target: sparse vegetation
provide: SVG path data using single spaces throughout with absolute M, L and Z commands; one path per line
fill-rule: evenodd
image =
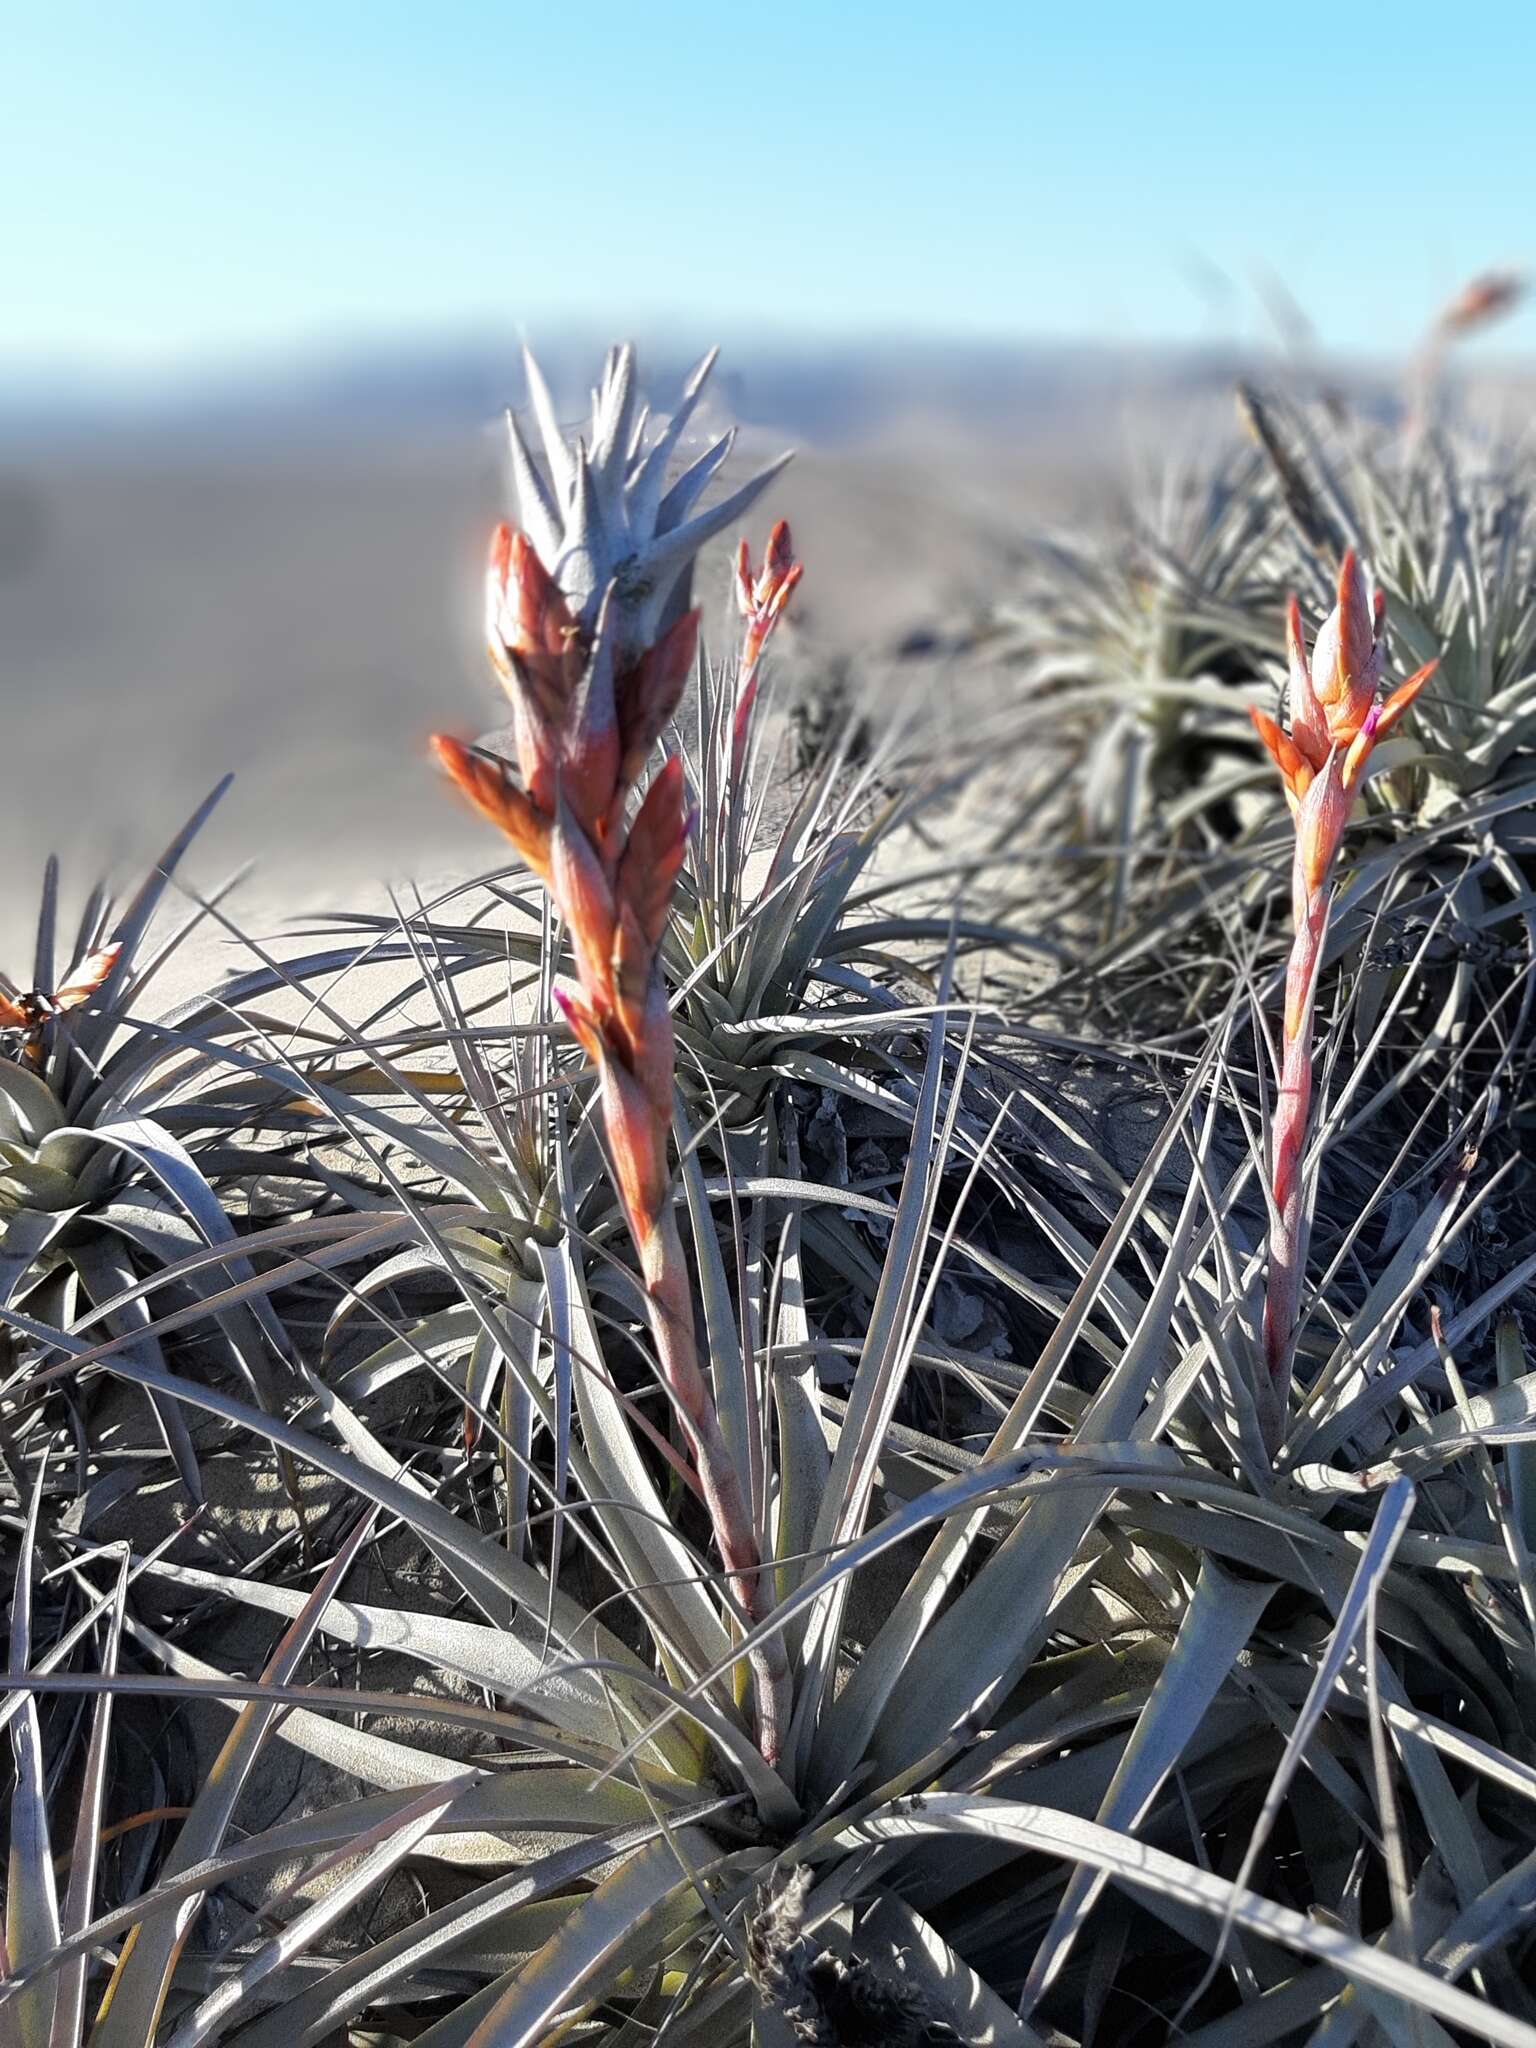
M 1536 910 L 1536 552 L 1525 454 L 1484 455 L 1418 418 L 1395 440 L 1334 410 L 1251 399 L 1259 444 L 1179 477 L 1122 535 L 1050 540 L 973 649 L 978 716 L 875 717 L 857 700 L 802 764 L 766 648 L 800 576 L 786 528 L 738 564 L 741 658 L 712 659 L 689 577 L 696 546 L 750 509 L 755 483 L 704 507 L 729 443 L 679 466 L 708 359 L 665 424 L 640 409 L 631 353 L 617 350 L 574 445 L 530 364 L 540 454 L 512 420 L 520 524 L 493 544 L 489 642 L 514 708 L 515 761 L 447 739 L 440 760 L 513 846 L 509 868 L 270 951 L 171 1015 L 155 1014 L 156 964 L 225 907 L 170 918 L 185 833 L 120 915 L 99 894 L 60 949 L 57 871 L 47 869 L 34 968 L 0 987 L 0 1521 L 14 1584 L 4 1700 L 12 1763 L 0 2029 L 27 2048 L 460 2044 L 1127 2043 L 1535 2042 L 1536 1374 L 1527 1361 L 1536 1218 L 1528 1161 Z M 1281 766 L 1294 831 L 1248 714 Z

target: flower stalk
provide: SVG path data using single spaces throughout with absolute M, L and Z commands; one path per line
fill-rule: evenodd
M 1313 1089 L 1313 1017 L 1338 851 L 1374 749 L 1400 721 L 1438 665 L 1429 662 L 1380 703 L 1377 699 L 1385 667 L 1384 596 L 1367 601 L 1364 576 L 1352 549 L 1340 565 L 1336 604 L 1319 630 L 1309 664 L 1297 600 L 1291 597 L 1287 620 L 1289 731 L 1256 708 L 1250 713 L 1260 738 L 1279 770 L 1296 831 L 1292 873 L 1293 940 L 1287 968 L 1279 1083 L 1271 1130 L 1271 1227 L 1262 1337 L 1261 1421 L 1270 1456 L 1277 1454 L 1284 1436 L 1305 1267 L 1308 1216 L 1303 1168 Z
M 689 831 L 682 761 L 670 757 L 631 808 L 659 736 L 677 708 L 696 657 L 700 613 L 686 604 L 693 552 L 768 482 L 768 472 L 701 517 L 686 517 L 730 445 L 726 436 L 664 491 L 666 459 L 708 373 L 709 358 L 687 388 L 680 411 L 649 449 L 633 416 L 633 357 L 613 353 L 595 403 L 591 444 L 565 445 L 532 361 L 528 375 L 546 441 L 549 481 L 537 470 L 514 422 L 509 423 L 525 532 L 502 525 L 494 535 L 486 597 L 490 658 L 512 704 L 516 769 L 445 734 L 433 739 L 439 760 L 470 801 L 502 831 L 549 891 L 569 934 L 577 991 L 556 993 L 573 1033 L 595 1068 L 611 1171 L 640 1268 L 659 1373 L 671 1397 L 734 1597 L 750 1624 L 764 1618 L 773 1596 L 743 1481 L 726 1442 L 696 1339 L 689 1268 L 675 1218 L 670 1155 L 676 1045 L 659 951 Z M 780 1755 L 789 1717 L 789 1670 L 781 1637 L 773 1636 L 750 1655 L 758 1745 L 771 1763 Z M 795 581 L 781 573 L 764 595 L 764 639 Z

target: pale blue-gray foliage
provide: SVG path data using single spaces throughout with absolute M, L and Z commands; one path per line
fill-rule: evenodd
M 629 344 L 609 350 L 600 385 L 593 394 L 590 432 L 567 441 L 537 361 L 524 351 L 531 408 L 542 439 L 546 469 L 541 471 L 514 413 L 507 413 L 511 459 L 521 527 L 589 633 L 604 595 L 612 584 L 619 657 L 645 649 L 689 604 L 692 564 L 700 548 L 748 508 L 789 460 L 788 452 L 702 513 L 693 509 L 731 452 L 734 429 L 713 442 L 669 483 L 668 473 L 713 368 L 717 351 L 711 350 L 688 377 L 676 411 L 654 436 L 649 410 L 638 404 L 636 354 Z

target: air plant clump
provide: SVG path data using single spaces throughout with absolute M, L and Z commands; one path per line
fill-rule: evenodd
M 1368 604 L 1360 563 L 1352 550 L 1346 552 L 1339 573 L 1336 604 L 1320 628 L 1309 665 L 1298 604 L 1293 596 L 1288 609 L 1289 731 L 1256 707 L 1251 714 L 1260 738 L 1278 767 L 1295 828 L 1292 891 L 1294 936 L 1286 973 L 1280 1080 L 1272 1127 L 1271 1193 L 1273 1205 L 1262 1345 L 1266 1380 L 1261 1397 L 1271 1451 L 1277 1450 L 1287 1408 L 1305 1259 L 1306 1224 L 1302 1167 L 1313 1085 L 1313 1012 L 1338 851 L 1374 749 L 1401 720 L 1437 666 L 1430 661 L 1381 702 L 1377 699 L 1385 668 L 1385 601 L 1381 592 Z
M 1536 1265 L 1519 1162 L 1472 1179 L 1479 1134 L 1526 1111 L 1535 994 L 1526 522 L 1470 525 L 1465 590 L 1423 563 L 1429 610 L 1376 523 L 1295 546 L 1260 475 L 1206 528 L 1214 555 L 1169 536 L 1170 570 L 1208 623 L 1165 607 L 1141 684 L 1182 704 L 1106 864 L 1125 879 L 1122 932 L 1089 963 L 1040 947 L 1042 1007 L 1112 959 L 1170 955 L 1184 897 L 1221 1017 L 1159 1045 L 1150 977 L 1136 990 L 1137 1064 L 1028 1020 L 1036 995 L 969 976 L 1033 935 L 974 912 L 978 859 L 939 808 L 987 742 L 976 730 L 852 764 L 846 736 L 791 782 L 757 676 L 800 576 L 787 527 L 737 565 L 741 660 L 700 663 L 687 560 L 723 441 L 671 483 L 680 429 L 641 426 L 624 354 L 611 358 L 587 446 L 566 447 L 534 373 L 545 455 L 512 441 L 523 512 L 492 544 L 488 639 L 513 711 L 506 758 L 442 739 L 442 761 L 528 864 L 388 916 L 345 910 L 321 949 L 257 966 L 161 1016 L 145 1002 L 162 951 L 140 944 L 186 835 L 121 919 L 96 898 L 56 972 L 51 879 L 24 994 L 0 981 L 0 1166 L 33 1178 L 0 1232 L 0 1534 L 13 1582 L 1 1807 L 9 1846 L 0 2035 L 59 2048 L 321 2048 L 330 2041 L 763 2043 L 1484 2039 L 1530 2048 L 1536 1385 L 1520 1335 Z M 1274 1147 L 1246 1118 L 1246 988 L 1268 934 L 1279 798 L 1247 742 L 1230 820 L 1175 793 L 1210 710 L 1242 731 L 1291 587 L 1324 626 L 1309 662 L 1293 606 L 1290 719 L 1259 722 L 1295 817 L 1296 950 Z M 1296 1288 L 1312 1227 L 1332 1351 L 1291 1408 L 1250 1398 L 1250 1193 L 1284 1162 Z M 1306 1170 L 1312 1005 L 1323 961 L 1350 963 L 1328 1054 L 1360 1049 L 1331 1106 L 1327 1205 Z M 1021 775 L 1071 801 L 1044 717 L 1109 723 L 1133 678 L 1076 663 L 1070 630 Z M 1071 1090 L 1125 1074 L 1155 1090 L 1159 1129 L 1132 1158 L 1080 1129 Z M 1374 755 L 1423 675 L 1381 703 L 1383 621 L 1345 537 L 1388 597 L 1398 669 L 1445 654 L 1406 740 Z M 1039 901 L 1041 844 L 985 848 L 1004 904 Z M 1433 829 L 1394 785 L 1453 754 L 1460 774 Z M 1515 959 L 1502 1015 L 1464 955 L 1490 932 Z M 1453 477 L 1404 513 L 1452 552 Z M 607 1370 L 608 1327 L 655 1353 L 656 1384 Z M 1137 585 L 1119 571 L 1083 617 L 1132 622 Z M 1491 726 L 1484 754 L 1444 741 L 1448 711 Z M 693 673 L 698 691 L 666 764 L 656 747 Z M 709 1514 L 667 1511 L 691 1458 Z M 1369 798 L 1379 830 L 1341 852 L 1345 821 Z M 92 996 L 68 997 L 108 945 L 122 952 Z M 186 1763 L 141 1717 L 189 1730 Z M 680 1416 L 671 1442 L 654 1419 L 663 1382 Z M 1439 920 L 1443 954 L 1401 936 Z
M 518 772 L 446 735 L 435 737 L 436 754 L 468 799 L 502 830 L 550 893 L 569 933 L 579 993 L 557 995 L 573 1033 L 597 1072 L 612 1173 L 640 1265 L 659 1369 L 673 1400 L 733 1590 L 749 1623 L 765 1613 L 771 1591 L 741 1474 L 730 1452 L 696 1342 L 689 1270 L 674 1215 L 669 1154 L 676 1059 L 669 998 L 658 955 L 687 838 L 685 771 L 675 755 L 656 772 L 632 816 L 629 808 L 660 735 L 678 706 L 696 655 L 700 614 L 686 605 L 694 552 L 768 483 L 770 469 L 704 515 L 686 516 L 729 446 L 728 436 L 664 492 L 666 462 L 711 360 L 691 382 L 681 410 L 652 448 L 643 448 L 644 421 L 634 424 L 634 356 L 615 351 L 594 404 L 592 445 L 566 449 L 536 369 L 529 367 L 552 477 L 545 483 L 512 421 L 514 467 L 526 530 L 496 529 L 488 582 L 488 640 L 493 665 L 512 703 Z M 743 747 L 761 651 L 799 576 L 782 522 L 761 578 L 751 580 L 744 543 L 739 561 L 748 652 L 737 719 L 737 748 Z M 783 1743 L 787 1671 L 781 1642 L 771 1635 L 753 1655 L 759 1745 L 771 1761 Z

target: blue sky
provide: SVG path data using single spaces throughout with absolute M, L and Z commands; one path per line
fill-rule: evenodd
M 170 368 L 314 346 L 579 322 L 733 336 L 755 327 L 816 334 L 924 333 L 1155 341 L 1267 336 L 1253 278 L 1277 275 L 1333 348 L 1370 353 L 1408 346 L 1437 302 L 1480 266 L 1536 263 L 1536 145 L 1529 110 L 1536 42 L 1529 5 L 1422 6 L 1021 4 L 867 5 L 861 0 L 535 5 L 336 0 L 71 5 L 12 7 L 0 70 L 0 186 L 7 279 L 0 360 L 13 366 Z M 1480 347 L 1536 346 L 1536 315 L 1529 307 Z

